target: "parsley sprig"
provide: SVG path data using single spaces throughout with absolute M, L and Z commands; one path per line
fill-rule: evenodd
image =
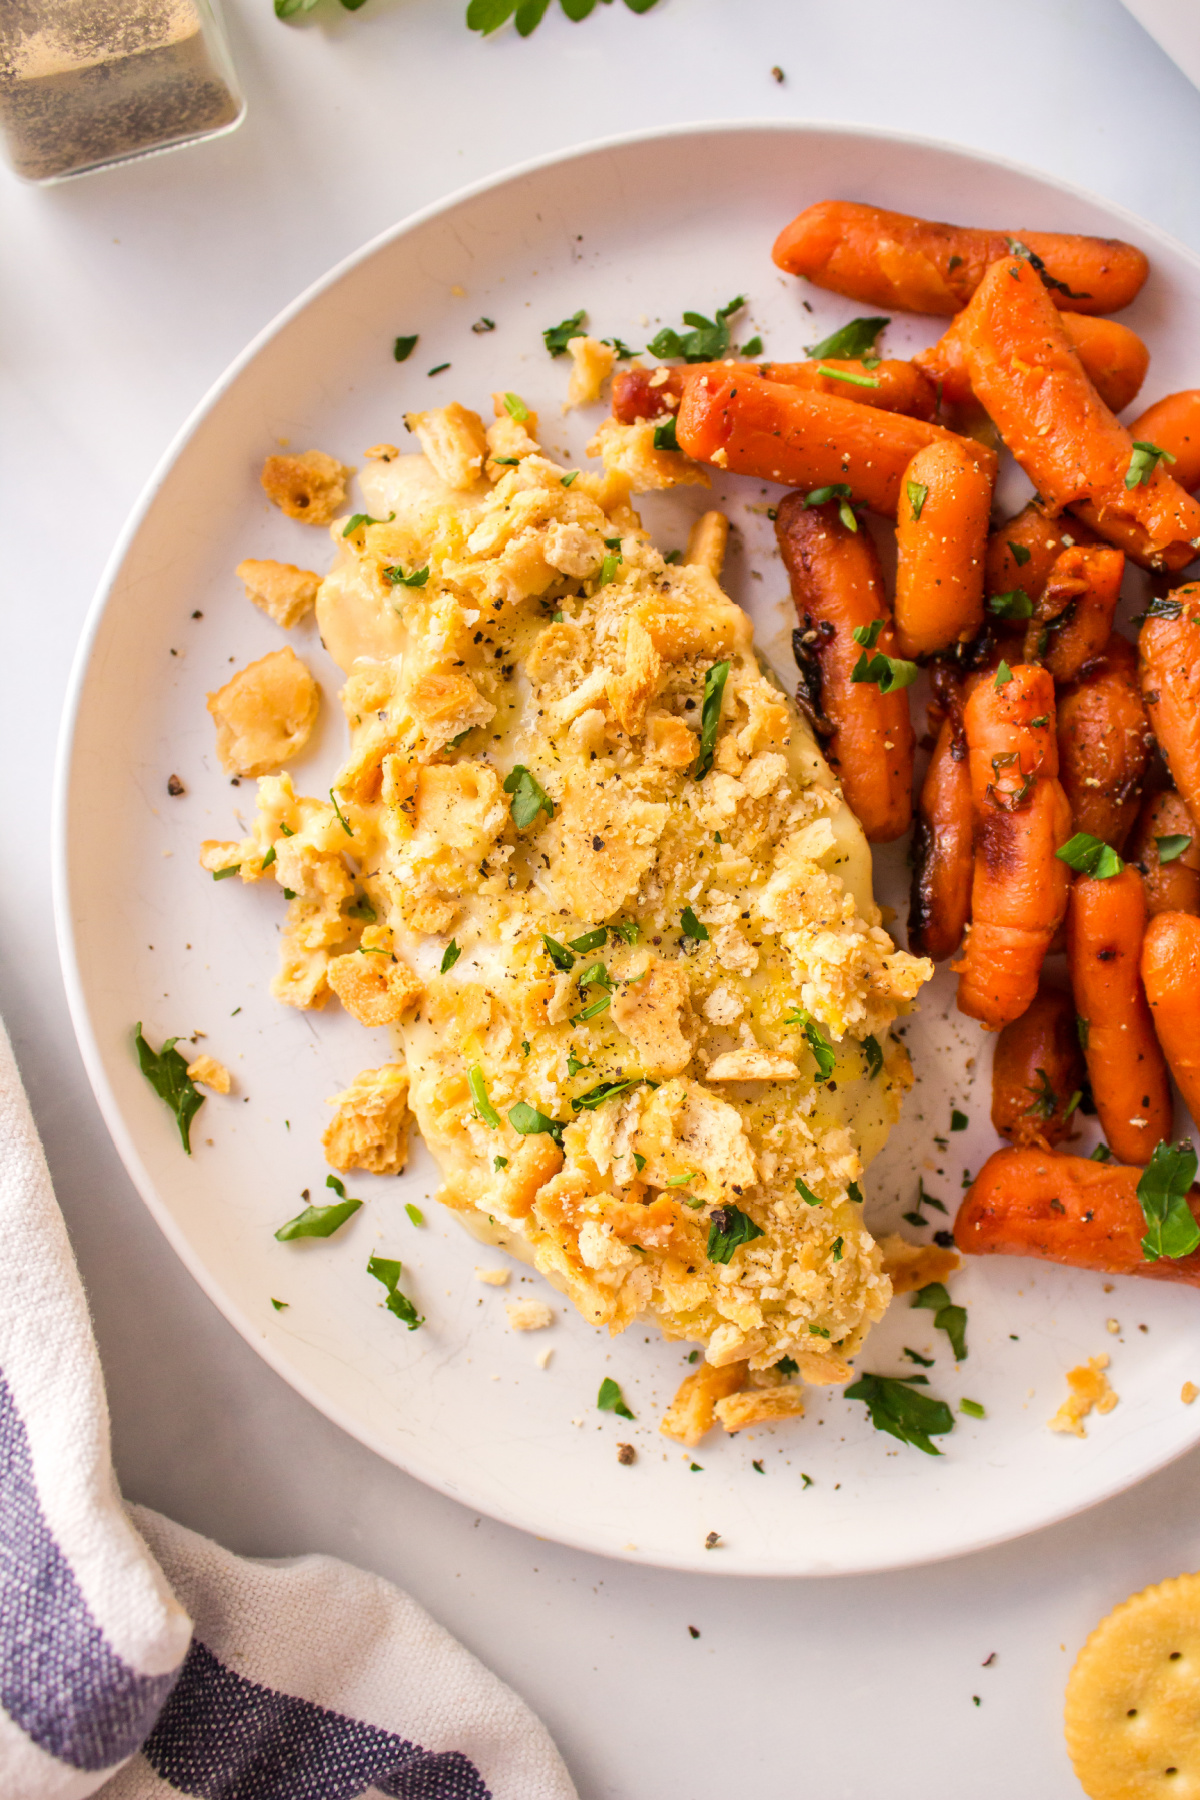
M 928 1385 L 926 1377 L 919 1375 L 897 1378 L 865 1373 L 844 1390 L 847 1398 L 861 1400 L 866 1404 L 874 1427 L 930 1455 L 942 1454 L 931 1441 L 933 1436 L 946 1434 L 953 1429 L 954 1419 L 949 1407 L 942 1400 L 912 1391 L 916 1385 Z
M 386 1309 L 404 1323 L 410 1331 L 415 1330 L 424 1323 L 423 1317 L 418 1314 L 412 1301 L 397 1289 L 402 1270 L 402 1264 L 399 1260 L 384 1258 L 371 1254 L 367 1266 L 367 1273 L 383 1284 L 387 1292 Z
M 737 1249 L 762 1236 L 763 1232 L 745 1212 L 735 1205 L 716 1207 L 710 1216 L 710 1226 L 705 1255 L 710 1262 L 728 1264 Z
M 744 308 L 746 301 L 744 296 L 738 295 L 725 306 L 716 310 L 715 319 L 710 319 L 695 312 L 683 312 L 683 323 L 692 328 L 683 335 L 668 326 L 649 341 L 648 352 L 660 358 L 677 357 L 691 363 L 721 360 L 728 355 L 731 343 L 728 320 Z
M 279 1241 L 288 1241 L 307 1237 L 326 1238 L 338 1230 L 363 1204 L 361 1200 L 347 1197 L 344 1185 L 335 1175 L 328 1175 L 325 1184 L 339 1195 L 337 1202 L 326 1205 L 310 1205 L 278 1229 L 273 1236 Z
M 851 674 L 852 683 L 876 684 L 883 695 L 908 686 L 916 681 L 919 671 L 915 662 L 888 656 L 875 648 L 886 621 L 878 617 L 868 626 L 854 627 L 852 634 L 854 641 L 862 647 L 862 652 Z
M 941 1282 L 928 1283 L 917 1292 L 911 1305 L 918 1309 L 924 1308 L 934 1312 L 934 1327 L 947 1333 L 957 1362 L 965 1360 L 967 1355 L 966 1338 L 967 1313 L 964 1307 L 952 1303 L 947 1290 Z
M 816 344 L 807 347 L 809 357 L 820 360 L 830 359 L 862 361 L 867 368 L 880 360 L 874 353 L 876 342 L 880 334 L 891 322 L 889 317 L 860 317 L 852 320 Z
M 135 1028 L 135 1045 L 141 1071 L 157 1093 L 174 1113 L 185 1152 L 191 1154 L 189 1135 L 191 1121 L 204 1102 L 204 1097 L 189 1077 L 187 1061 L 175 1047 L 179 1039 L 173 1036 L 165 1040 L 160 1051 L 155 1052 L 144 1037 L 140 1021 Z
M 1056 853 L 1056 857 L 1077 872 L 1099 880 L 1109 879 L 1119 875 L 1125 866 L 1123 860 L 1113 848 L 1089 833 L 1081 832 L 1073 835 Z
M 1148 1229 L 1142 1240 L 1143 1255 L 1148 1263 L 1164 1257 L 1174 1260 L 1189 1255 L 1200 1246 L 1200 1231 L 1186 1197 L 1196 1177 L 1198 1162 L 1197 1153 L 1191 1144 L 1184 1142 L 1174 1145 L 1160 1141 L 1138 1183 L 1137 1195 Z

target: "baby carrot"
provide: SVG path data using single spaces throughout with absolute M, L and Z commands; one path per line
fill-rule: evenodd
M 1171 789 L 1147 796 L 1138 817 L 1129 843 L 1128 856 L 1143 876 L 1148 916 L 1152 917 L 1162 912 L 1186 913 L 1200 918 L 1200 836 L 1181 796 Z
M 1094 1101 L 1107 1141 L 1119 1161 L 1146 1165 L 1157 1143 L 1170 1138 L 1173 1112 L 1169 1081 L 1138 969 L 1146 920 L 1146 908 L 1140 875 L 1128 865 L 1108 880 L 1078 875 L 1071 886 L 1067 916 L 1068 964 Z
M 1071 518 L 1052 517 L 1035 501 L 1031 501 L 1020 512 L 997 527 L 990 535 L 987 552 L 985 586 L 989 598 L 1021 592 L 1033 603 L 1039 599 L 1052 569 L 1061 551 L 1075 544 L 1093 544 L 1100 541 L 1085 525 Z
M 928 375 L 911 361 L 883 360 L 868 368 L 861 360 L 825 359 L 788 363 L 755 363 L 733 362 L 651 367 L 633 366 L 614 375 L 612 385 L 612 412 L 620 422 L 629 423 L 642 418 L 657 418 L 676 410 L 687 384 L 700 376 L 756 376 L 787 386 L 852 399 L 862 405 L 932 421 L 937 413 L 937 392 Z
M 1200 584 L 1187 584 L 1164 599 L 1155 599 L 1139 634 L 1139 675 L 1148 718 L 1175 784 L 1193 818 L 1200 816 Z
M 1126 562 L 1122 552 L 1105 546 L 1077 546 L 1063 550 L 1056 560 L 1026 630 L 1025 658 L 1042 662 L 1057 681 L 1069 681 L 1108 643 Z
M 1061 989 L 1041 985 L 1025 1013 L 1002 1029 L 994 1046 L 991 1119 L 994 1129 L 1017 1145 L 1053 1146 L 1069 1135 L 1083 1085 L 1085 1069 L 1077 1031 L 1075 1005 L 1070 995 Z
M 991 267 L 969 305 L 963 323 L 965 352 L 973 390 L 1052 513 L 1071 505 L 1092 528 L 1147 566 L 1179 569 L 1194 558 L 1193 539 L 1200 538 L 1200 504 L 1179 487 L 1157 459 L 1140 449 L 1095 392 L 1040 280 L 1026 261 L 1008 256 Z
M 917 452 L 905 470 L 900 492 L 897 520 L 898 557 L 895 594 L 896 636 L 905 657 L 930 654 L 953 642 L 970 640 L 978 634 L 983 622 L 984 564 L 993 481 L 961 440 L 949 435 Z
M 1057 701 L 1057 735 L 1061 781 L 1071 807 L 1075 831 L 1087 833 L 1121 851 L 1136 818 L 1153 743 L 1138 684 L 1136 655 L 1128 640 L 1114 632 L 1102 654 L 1088 663 L 1074 681 L 1059 690 Z
M 879 561 L 871 536 L 864 530 L 851 531 L 841 520 L 833 502 L 809 507 L 802 493 L 787 494 L 778 507 L 776 532 L 799 620 L 799 645 L 810 704 L 829 724 L 826 756 L 839 777 L 848 802 L 871 842 L 887 842 L 904 834 L 911 820 L 914 738 L 904 686 L 884 686 L 877 680 L 854 680 L 854 673 L 864 661 L 894 657 L 897 649 Z
M 1143 412 L 1129 427 L 1131 438 L 1140 441 L 1148 441 L 1175 457 L 1169 470 L 1178 484 L 1190 493 L 1200 486 L 1200 389 L 1191 389 L 1166 396 Z
M 1149 352 L 1141 337 L 1119 321 L 1062 310 L 1060 319 L 1087 375 L 1103 401 L 1115 414 L 1124 410 L 1137 397 L 1149 365 Z M 935 344 L 911 359 L 938 386 L 943 406 L 968 407 L 975 403 L 963 344 L 962 314 L 958 315 Z M 1136 438 L 1153 435 L 1131 425 L 1131 434 Z
M 1068 870 L 1055 854 L 1070 834 L 1070 811 L 1057 777 L 1053 684 L 1048 671 L 1025 663 L 1010 669 L 1002 662 L 995 675 L 978 678 L 964 709 L 971 779 L 976 851 L 972 890 L 972 924 L 962 959 L 952 967 L 960 974 L 957 1007 L 990 1030 L 998 1030 L 1023 1013 L 1034 998 L 1044 957 L 1065 913 Z
M 939 223 L 855 202 L 823 201 L 807 208 L 782 231 L 773 248 L 773 260 L 784 270 L 857 301 L 877 307 L 951 315 L 964 306 L 983 280 L 988 266 L 1021 246 L 1030 271 L 1029 251 L 1042 262 L 1054 305 L 1096 315 L 1119 310 L 1134 299 L 1147 277 L 1149 264 L 1141 251 L 1121 241 L 1068 234 L 1022 232 L 1018 235 Z
M 912 850 L 913 867 L 908 932 L 909 951 L 941 961 L 958 950 L 969 916 L 974 855 L 970 774 L 961 720 L 948 715 L 942 722 L 920 794 Z
M 848 488 L 852 497 L 887 517 L 895 518 L 905 468 L 919 449 L 953 436 L 937 425 L 896 413 L 887 413 L 841 397 L 791 388 L 756 377 L 709 376 L 688 380 L 677 418 L 677 443 L 689 456 L 720 468 L 808 491 L 838 484 Z M 968 450 L 994 480 L 996 454 L 981 445 L 967 443 Z
M 1200 1286 L 1200 1251 L 1177 1259 L 1166 1256 L 1147 1262 L 1142 1244 L 1148 1225 L 1136 1192 L 1144 1169 L 1028 1148 L 1001 1149 L 989 1158 L 961 1204 L 955 1225 L 956 1246 L 966 1254 L 1000 1254 L 1038 1258 L 1107 1274 L 1130 1274 Z M 1186 1199 L 1192 1214 L 1200 1218 L 1200 1191 L 1193 1187 Z
M 1151 919 L 1142 944 L 1141 973 L 1157 1036 L 1184 1102 L 1194 1121 L 1200 1118 L 1200 920 L 1189 914 L 1162 912 Z

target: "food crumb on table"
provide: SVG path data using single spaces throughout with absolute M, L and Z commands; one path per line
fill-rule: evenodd
M 523 1298 L 506 1304 L 506 1310 L 510 1327 L 516 1331 L 532 1331 L 546 1328 L 554 1323 L 553 1309 L 545 1302 L 530 1298 Z
M 507 1284 L 510 1274 L 509 1269 L 503 1267 L 487 1269 L 476 1267 L 475 1271 L 476 1279 L 486 1284 L 494 1286 L 502 1286 Z
M 1200 1387 L 1188 1380 L 1182 1385 L 1180 1396 L 1181 1401 L 1186 1405 L 1191 1405 L 1200 1393 Z
M 1108 1354 L 1102 1354 L 1066 1372 L 1070 1392 L 1067 1399 L 1048 1423 L 1051 1430 L 1075 1435 L 1081 1438 L 1086 1436 L 1082 1421 L 1094 1409 L 1103 1414 L 1110 1412 L 1117 1405 L 1119 1397 L 1112 1388 L 1104 1372 L 1110 1364 Z

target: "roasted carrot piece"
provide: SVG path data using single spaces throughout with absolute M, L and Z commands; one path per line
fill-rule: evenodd
M 1148 1227 L 1136 1191 L 1144 1169 L 1027 1148 L 1002 1149 L 989 1158 L 962 1202 L 955 1223 L 955 1243 L 965 1254 L 1001 1254 L 1037 1258 L 1108 1274 L 1130 1274 L 1200 1286 L 1200 1251 L 1174 1260 L 1165 1256 L 1146 1262 L 1141 1242 Z M 1193 1188 L 1187 1198 L 1192 1213 L 1200 1218 L 1200 1190 Z
M 905 833 L 911 820 L 914 740 L 906 693 L 901 687 L 885 693 L 876 683 L 851 681 L 865 648 L 853 638 L 853 630 L 884 620 L 872 652 L 895 657 L 897 648 L 880 565 L 873 541 L 865 530 L 852 532 L 842 523 L 832 502 L 809 508 L 802 493 L 791 493 L 780 502 L 775 528 L 798 616 L 802 682 L 809 705 L 828 725 L 827 756 L 841 781 L 848 802 L 871 842 L 889 842 Z
M 969 916 L 974 857 L 971 789 L 965 737 L 960 718 L 944 717 L 920 794 L 912 850 L 913 867 L 908 932 L 909 951 L 941 961 L 958 950 Z
M 1060 318 L 1088 376 L 1103 401 L 1115 414 L 1124 410 L 1137 397 L 1149 365 L 1149 351 L 1140 336 L 1118 321 L 1062 310 Z M 976 403 L 967 366 L 960 313 L 937 343 L 913 357 L 913 362 L 938 385 L 943 405 L 962 408 Z M 1131 426 L 1133 437 L 1145 435 Z
M 1081 874 L 1072 882 L 1067 913 L 1067 954 L 1076 1010 L 1083 1023 L 1084 1052 L 1094 1100 L 1107 1141 L 1119 1161 L 1131 1164 L 1147 1164 L 1157 1143 L 1171 1137 L 1173 1106 L 1167 1073 L 1141 980 L 1139 965 L 1147 911 L 1141 877 L 1128 865 L 1116 876 L 1100 880 Z
M 932 421 L 937 414 L 937 392 L 928 375 L 911 361 L 884 360 L 869 368 L 861 361 L 838 359 L 792 363 L 706 363 L 681 366 L 633 367 L 618 372 L 612 379 L 613 416 L 626 424 L 642 418 L 657 418 L 676 409 L 688 382 L 702 375 L 759 377 L 787 386 L 848 398 L 877 409 Z
M 824 201 L 807 208 L 782 231 L 771 252 L 778 267 L 867 305 L 952 315 L 967 303 L 982 281 L 990 264 L 1012 252 L 1016 242 L 1042 261 L 1051 285 L 1046 289 L 1055 305 L 1097 315 L 1119 310 L 1136 297 L 1150 269 L 1143 252 L 1119 240 L 1056 233 L 1009 233 L 944 224 L 852 202 Z
M 1088 661 L 1102 652 L 1110 637 L 1124 571 L 1124 553 L 1106 546 L 1077 546 L 1063 550 L 1056 560 L 1030 619 L 1025 638 L 1025 658 L 1043 662 L 1057 682 L 1073 679 Z
M 898 560 L 895 593 L 897 639 L 906 658 L 930 654 L 955 641 L 975 638 L 983 623 L 984 571 L 992 481 L 962 440 L 949 436 L 917 452 L 906 468 L 900 492 L 897 521 Z
M 855 499 L 887 517 L 895 518 L 904 471 L 916 451 L 953 435 L 936 425 L 897 413 L 886 413 L 834 395 L 818 394 L 753 377 L 709 376 L 688 380 L 676 420 L 679 447 L 695 459 L 718 467 L 808 491 L 830 484 L 846 484 Z M 988 448 L 968 443 L 967 448 L 994 481 L 996 457 Z
M 1143 941 L 1141 973 L 1158 1040 L 1185 1104 L 1194 1121 L 1200 1119 L 1200 920 L 1190 914 L 1161 912 L 1149 921 Z
M 991 267 L 967 309 L 963 323 L 965 352 L 973 390 L 1052 513 L 1071 505 L 1091 527 L 1146 566 L 1180 569 L 1195 556 L 1191 540 L 1200 537 L 1200 505 L 1171 478 L 1160 461 L 1148 467 L 1136 457 L 1133 439 L 1095 392 L 1036 272 L 1022 259 L 1007 257 Z
M 1036 501 L 1031 501 L 1017 514 L 997 527 L 990 535 L 987 550 L 985 585 L 989 598 L 1012 593 L 1019 589 L 1034 603 L 1039 599 L 1052 569 L 1062 550 L 1076 544 L 1093 544 L 1100 541 L 1085 525 L 1071 518 L 1051 517 Z
M 1143 876 L 1148 916 L 1152 917 L 1162 912 L 1178 912 L 1200 917 L 1200 835 L 1181 796 L 1171 789 L 1146 797 L 1129 842 L 1128 857 Z M 1187 839 L 1186 847 L 1179 851 L 1179 839 Z
M 1133 440 L 1152 443 L 1176 458 L 1169 471 L 1181 487 L 1191 493 L 1200 485 L 1200 388 L 1170 394 L 1144 411 L 1128 428 Z
M 1155 599 L 1139 634 L 1139 674 L 1147 715 L 1174 782 L 1193 818 L 1200 816 L 1200 583 L 1184 585 L 1165 599 Z
M 1074 681 L 1057 693 L 1057 735 L 1061 781 L 1071 807 L 1074 829 L 1091 835 L 1121 851 L 1136 818 L 1153 743 L 1138 684 L 1136 653 L 1128 640 L 1114 632 L 1102 654 L 1088 663 Z
M 1022 1014 L 1033 1000 L 1045 955 L 1065 913 L 1068 870 L 1055 854 L 1070 834 L 1070 811 L 1057 777 L 1053 683 L 1048 672 L 1031 664 L 1001 665 L 994 676 L 977 679 L 964 710 L 970 772 L 976 849 L 972 889 L 972 923 L 962 959 L 952 967 L 960 974 L 957 1007 L 990 1030 L 998 1030 Z
M 1068 1136 L 1083 1085 L 1085 1068 L 1077 1030 L 1074 999 L 1064 990 L 1041 984 L 1027 1011 L 1000 1031 L 994 1050 L 991 1118 L 994 1129 L 1017 1145 L 1053 1146 Z

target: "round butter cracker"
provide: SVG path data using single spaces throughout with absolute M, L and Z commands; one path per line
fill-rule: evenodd
M 1065 1715 L 1067 1747 L 1080 1783 L 1092 1800 L 1200 1800 L 1200 1574 L 1186 1574 L 1141 1591 L 1121 1604 L 1096 1627 L 1080 1651 L 1067 1685 Z

